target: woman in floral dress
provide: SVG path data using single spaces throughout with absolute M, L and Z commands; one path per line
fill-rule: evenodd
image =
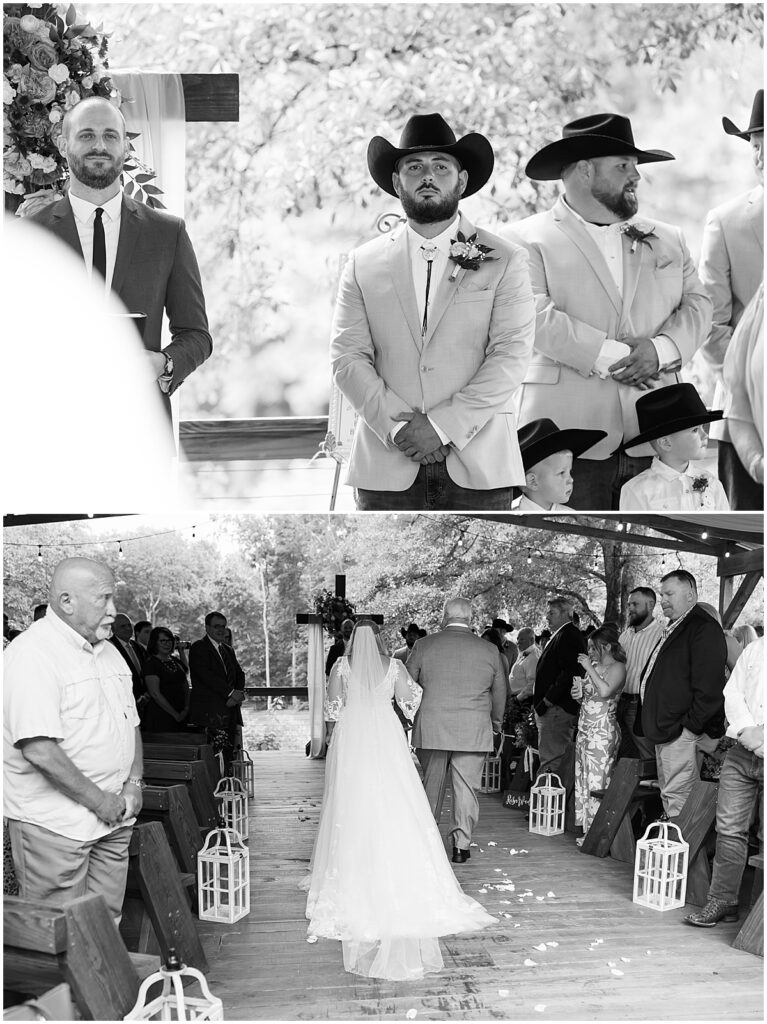
M 586 678 L 574 677 L 571 695 L 581 703 L 576 744 L 575 767 L 575 821 L 583 829 L 584 837 L 575 840 L 581 845 L 599 806 L 599 800 L 590 796 L 590 790 L 606 788 L 616 759 L 620 740 L 620 730 L 616 716 L 618 699 L 625 683 L 626 671 L 626 654 L 619 642 L 617 627 L 608 623 L 591 634 L 588 643 L 588 653 L 579 655 L 578 660 L 586 672 Z

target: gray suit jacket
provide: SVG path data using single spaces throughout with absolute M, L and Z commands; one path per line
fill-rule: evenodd
M 622 293 L 617 289 L 605 259 L 585 227 L 560 197 L 552 209 L 517 223 L 505 233 L 511 240 L 523 243 L 528 251 L 537 318 L 533 357 L 519 392 L 518 420 L 521 425 L 543 416 L 553 419 L 560 428 L 605 429 L 608 435 L 585 454 L 588 458 L 600 460 L 608 457 L 624 440 L 639 434 L 635 405 L 643 391 L 591 372 L 604 340 L 630 336 L 653 337 L 663 333 L 675 343 L 684 366 L 707 338 L 711 322 L 711 303 L 701 283 L 679 228 L 642 217 L 640 223 L 650 225 L 657 236 L 631 250 L 631 241 L 624 235 Z M 653 455 L 649 444 L 631 450 L 632 456 Z M 655 387 L 675 383 L 675 374 L 663 374 Z
M 369 242 L 352 252 L 342 273 L 332 330 L 331 358 L 335 383 L 359 415 L 350 460 L 347 484 L 373 490 L 405 490 L 414 482 L 420 466 L 402 454 L 389 438 L 398 414 L 412 410 L 425 411 L 452 442 L 445 466 L 451 479 L 460 486 L 475 489 L 494 489 L 524 482 L 512 397 L 529 363 L 534 329 L 534 306 L 524 250 L 474 226 L 462 215 L 457 229 L 493 249 L 494 258 L 473 271 L 459 269 L 453 282 L 446 272 L 435 295 L 426 336 L 422 342 L 405 227 Z
M 423 690 L 422 702 L 415 718 L 411 742 L 415 748 L 480 752 L 493 750 L 493 732 L 500 732 L 507 697 L 508 681 L 504 672 L 499 651 L 494 645 L 459 626 L 448 626 L 441 631 L 418 640 L 414 646 L 407 663 L 407 671 Z

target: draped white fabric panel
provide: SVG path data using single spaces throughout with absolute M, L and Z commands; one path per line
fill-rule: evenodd
M 314 758 L 322 756 L 325 751 L 325 726 L 324 707 L 325 685 L 323 633 L 321 623 L 311 623 L 307 626 L 308 636 L 308 662 L 307 673 L 310 713 L 311 737 L 310 756 Z

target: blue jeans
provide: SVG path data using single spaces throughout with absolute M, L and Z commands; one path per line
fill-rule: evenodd
M 450 478 L 444 462 L 420 466 L 416 479 L 410 487 L 402 491 L 381 491 L 358 488 L 355 493 L 357 509 L 361 511 L 382 511 L 437 510 L 456 511 L 489 510 L 509 511 L 511 506 L 511 488 L 480 490 L 462 488 Z
M 572 493 L 567 502 L 568 506 L 578 510 L 618 510 L 620 491 L 623 485 L 631 478 L 648 469 L 652 461 L 651 457 L 632 458 L 621 452 L 601 461 L 579 458 L 574 459 L 572 474 L 574 484 Z
M 747 859 L 749 830 L 755 808 L 759 809 L 759 846 L 763 848 L 763 760 L 739 744 L 728 750 L 721 771 L 717 801 L 716 825 L 717 829 L 717 840 L 711 881 L 708 894 L 709 899 L 715 898 L 732 905 L 738 904 L 740 886 Z

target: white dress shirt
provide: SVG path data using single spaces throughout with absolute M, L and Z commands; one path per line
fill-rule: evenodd
M 104 210 L 102 221 L 105 235 L 106 263 L 105 292 L 110 291 L 116 259 L 119 238 L 121 215 L 122 192 L 119 193 L 100 207 Z M 91 277 L 93 273 L 93 238 L 96 204 L 70 194 L 69 199 L 73 212 L 86 267 Z
M 512 502 L 511 509 L 515 511 L 546 512 L 573 512 L 575 510 L 567 506 L 555 503 L 548 509 L 541 506 L 530 499 L 526 494 L 523 494 Z
M 685 511 L 699 511 L 704 510 L 729 511 L 729 503 L 721 482 L 703 464 L 690 461 L 685 471 L 680 472 L 662 462 L 656 454 L 649 468 L 631 479 L 621 488 L 619 503 L 620 511 L 662 511 L 666 510 Z M 693 490 L 693 480 L 704 478 L 707 484 L 703 490 Z
M 747 645 L 738 659 L 724 688 L 725 714 L 729 724 L 726 733 L 728 737 L 737 738 L 737 734 L 745 728 L 764 725 L 764 638 L 761 637 Z

